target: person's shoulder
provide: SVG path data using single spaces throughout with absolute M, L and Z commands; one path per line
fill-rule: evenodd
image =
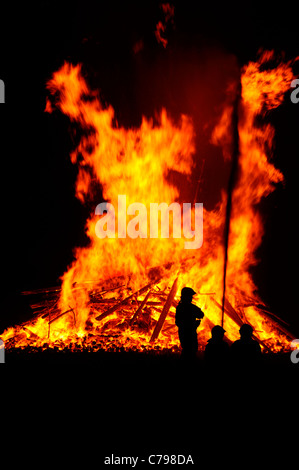
M 261 350 L 260 343 L 259 345 L 258 341 L 252 339 L 252 345 L 256 348 L 254 349 Z
M 234 348 L 239 346 L 242 345 L 241 341 L 242 340 L 238 339 L 236 340 L 231 344 L 231 348 Z
M 194 312 L 198 314 L 202 314 L 202 316 L 204 315 L 201 309 L 201 308 L 194 304 L 191 304 L 192 307 L 191 307 Z

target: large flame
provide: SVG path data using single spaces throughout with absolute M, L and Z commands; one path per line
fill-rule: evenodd
M 5 341 L 17 335 L 16 347 L 29 344 L 38 346 L 57 345 L 62 348 L 72 342 L 105 348 L 118 343 L 126 348 L 161 347 L 171 348 L 179 344 L 174 322 L 175 304 L 179 299 L 179 289 L 185 285 L 191 285 L 198 293 L 195 301 L 206 314 L 199 330 L 199 338 L 202 346 L 210 335 L 210 327 L 220 323 L 224 256 L 223 242 L 227 196 L 223 190 L 221 200 L 213 211 L 204 210 L 204 231 L 202 248 L 195 250 L 185 250 L 183 238 L 119 238 L 97 238 L 95 229 L 99 216 L 93 212 L 87 220 L 85 229 L 90 241 L 88 246 L 76 249 L 74 261 L 62 278 L 62 287 L 56 310 L 56 321 L 44 315 L 23 326 L 7 330 L 1 337 Z M 47 85 L 55 104 L 47 103 L 46 111 L 50 112 L 55 106 L 83 129 L 81 142 L 71 156 L 72 162 L 78 165 L 76 196 L 84 203 L 86 197 L 93 198 L 95 206 L 101 202 L 100 195 L 95 193 L 95 182 L 101 185 L 103 198 L 117 208 L 119 195 L 125 195 L 127 203 L 142 202 L 148 210 L 151 203 L 183 202 L 182 189 L 188 183 L 195 164 L 195 133 L 191 118 L 183 114 L 179 122 L 174 122 L 164 108 L 155 120 L 143 119 L 139 128 L 126 129 L 117 124 L 112 106 L 103 107 L 97 93 L 91 91 L 82 75 L 81 66 L 65 63 L 53 76 Z M 230 340 L 236 340 L 241 322 L 251 323 L 255 329 L 255 334 L 265 349 L 280 350 L 289 345 L 287 337 L 261 306 L 261 302 L 249 269 L 258 262 L 255 255 L 263 236 L 262 218 L 257 208 L 262 198 L 268 195 L 284 177 L 270 161 L 274 128 L 268 123 L 257 124 L 256 119 L 281 103 L 293 77 L 290 63 L 281 63 L 275 68 L 267 68 L 267 62 L 275 57 L 272 52 L 264 52 L 257 63 L 251 62 L 241 70 L 242 97 L 239 106 L 239 158 L 238 179 L 233 192 L 228 257 L 225 320 L 226 337 Z M 232 129 L 232 102 L 234 95 L 233 86 L 228 94 L 228 102 L 211 137 L 213 144 L 222 146 L 224 158 L 230 159 Z M 107 313 L 108 301 L 117 302 L 137 291 L 134 299 L 135 311 L 142 301 L 146 300 L 142 322 L 138 324 L 130 322 L 133 312 L 124 306 Z M 178 278 L 177 292 L 158 338 L 153 344 L 149 341 L 168 293 L 176 278 Z M 107 303 L 90 302 L 96 296 Z M 174 172 L 181 177 L 173 179 Z

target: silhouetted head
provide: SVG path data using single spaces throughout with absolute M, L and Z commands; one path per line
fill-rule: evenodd
M 217 325 L 212 328 L 211 333 L 213 339 L 220 340 L 223 338 L 225 331 L 220 325 Z
M 241 338 L 244 339 L 250 339 L 252 337 L 253 329 L 251 325 L 247 324 L 243 324 L 239 330 Z
M 184 302 L 192 302 L 193 295 L 197 294 L 196 293 L 192 288 L 188 287 L 183 287 L 181 291 L 181 300 Z

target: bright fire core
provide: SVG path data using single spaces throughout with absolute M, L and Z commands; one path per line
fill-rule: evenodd
M 31 321 L 5 331 L 1 338 L 12 347 L 37 346 L 63 348 L 69 346 L 109 349 L 115 347 L 138 350 L 158 348 L 177 349 L 179 344 L 174 317 L 182 286 L 190 286 L 199 294 L 193 299 L 206 315 L 198 330 L 199 345 L 204 348 L 213 325 L 220 324 L 223 286 L 224 234 L 227 195 L 223 190 L 221 199 L 213 211 L 203 210 L 203 246 L 197 250 L 184 250 L 184 238 L 98 238 L 94 232 L 98 217 L 93 211 L 86 222 L 85 230 L 90 241 L 87 246 L 75 250 L 73 262 L 63 276 L 61 289 L 39 308 Z M 143 118 L 139 128 L 125 129 L 116 123 L 112 106 L 103 107 L 97 93 L 91 91 L 82 75 L 81 66 L 65 63 L 46 85 L 53 99 L 47 101 L 46 111 L 60 110 L 82 129 L 82 138 L 77 148 L 71 155 L 71 161 L 78 166 L 76 195 L 82 203 L 92 198 L 97 206 L 100 202 L 94 188 L 101 184 L 103 199 L 117 207 L 119 194 L 126 195 L 127 205 L 139 201 L 149 209 L 150 203 L 184 203 L 180 199 L 180 188 L 168 177 L 173 170 L 180 175 L 181 185 L 187 184 L 195 165 L 195 150 L 200 156 L 200 149 L 195 149 L 195 131 L 190 117 L 183 115 L 177 124 L 163 108 L 157 122 Z M 271 125 L 263 122 L 265 113 L 281 104 L 293 78 L 291 63 L 281 63 L 271 70 L 264 65 L 274 57 L 272 52 L 264 52 L 257 63 L 251 62 L 241 70 L 241 96 L 238 121 L 239 147 L 238 178 L 233 192 L 226 283 L 226 299 L 224 324 L 227 340 L 233 341 L 239 337 L 238 329 L 243 322 L 250 323 L 264 350 L 278 351 L 289 347 L 289 336 L 283 325 L 267 309 L 258 295 L 250 270 L 258 262 L 255 255 L 263 236 L 263 223 L 258 208 L 258 203 L 275 189 L 274 185 L 283 181 L 283 174 L 269 161 L 274 130 Z M 211 137 L 211 143 L 222 147 L 224 159 L 231 159 L 232 111 L 235 90 L 233 85 L 228 93 L 227 104 Z M 166 315 L 163 325 L 159 321 L 162 314 Z

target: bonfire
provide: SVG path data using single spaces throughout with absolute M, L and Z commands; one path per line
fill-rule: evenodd
M 195 145 L 195 132 L 192 119 L 184 114 L 176 123 L 165 108 L 155 119 L 143 118 L 139 128 L 125 128 L 115 121 L 114 108 L 102 104 L 97 91 L 91 90 L 82 71 L 84 66 L 65 63 L 46 84 L 49 94 L 45 110 L 49 113 L 63 112 L 82 132 L 80 143 L 70 157 L 73 164 L 77 166 L 76 197 L 83 203 L 94 200 L 94 208 L 105 201 L 107 205 L 107 214 L 91 211 L 84 228 L 90 243 L 74 250 L 74 260 L 63 275 L 59 286 L 22 293 L 29 299 L 33 313 L 32 319 L 5 331 L 1 336 L 6 348 L 50 348 L 83 350 L 162 350 L 179 351 L 179 343 L 175 321 L 175 309 L 180 299 L 180 289 L 190 285 L 198 294 L 193 300 L 206 314 L 198 330 L 199 347 L 204 347 L 214 325 L 224 324 L 227 342 L 231 342 L 239 338 L 239 328 L 244 322 L 253 326 L 255 337 L 264 351 L 287 351 L 293 337 L 284 321 L 274 315 L 260 297 L 250 269 L 257 264 L 256 252 L 262 241 L 264 230 L 259 205 L 284 179 L 283 174 L 273 164 L 271 157 L 274 129 L 265 119 L 267 112 L 281 104 L 293 78 L 291 62 L 281 62 L 273 68 L 274 52 L 264 51 L 256 62 L 251 62 L 241 68 L 239 83 L 232 82 L 227 91 L 227 102 L 211 135 L 211 142 L 222 148 L 224 159 L 236 162 L 233 186 L 222 192 L 221 199 L 213 210 L 207 210 L 203 201 L 194 201 L 203 204 L 203 242 L 198 249 L 185 249 L 186 238 L 174 236 L 177 221 L 169 211 L 167 215 L 170 225 L 170 237 L 162 237 L 160 225 L 156 237 L 145 237 L 140 222 L 119 205 L 119 196 L 126 195 L 126 206 L 139 202 L 150 212 L 150 204 L 185 204 L 180 191 L 188 183 L 195 165 L 195 158 L 203 158 Z M 109 217 L 109 207 L 119 208 L 114 214 L 116 227 L 124 220 L 134 225 L 136 237 L 132 238 L 116 230 L 111 234 L 106 223 L 101 225 L 107 236 L 99 237 L 96 228 L 101 217 Z M 102 192 L 100 201 L 96 188 L 100 185 Z M 191 205 L 191 218 L 195 216 L 195 206 Z M 170 177 L 173 171 L 180 177 L 174 180 Z M 228 221 L 228 202 L 230 207 Z

